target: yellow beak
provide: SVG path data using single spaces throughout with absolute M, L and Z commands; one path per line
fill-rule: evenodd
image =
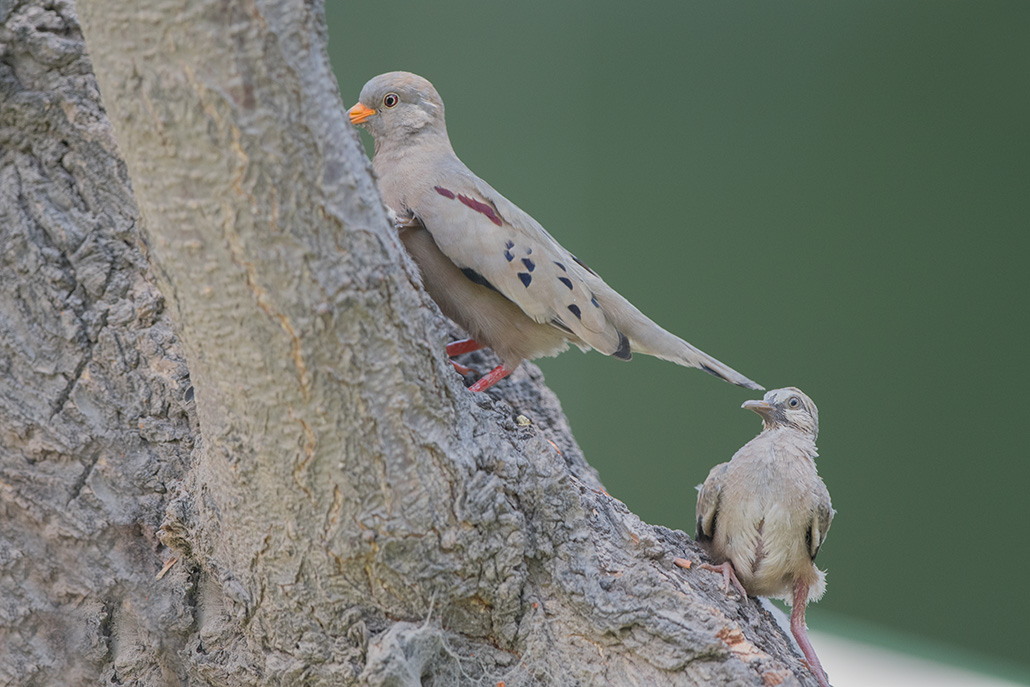
M 377 113 L 375 109 L 370 108 L 359 102 L 349 109 L 348 113 L 351 124 L 358 125 Z

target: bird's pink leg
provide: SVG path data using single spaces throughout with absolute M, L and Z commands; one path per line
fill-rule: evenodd
M 793 601 L 791 617 L 791 630 L 811 669 L 821 687 L 830 687 L 828 677 L 822 667 L 808 638 L 805 620 L 805 609 L 807 602 L 809 590 L 809 586 L 801 580 L 795 582 L 793 593 Z
M 716 566 L 706 563 L 701 564 L 701 567 L 712 571 L 721 573 L 724 581 L 723 586 L 724 591 L 728 591 L 730 582 L 732 582 L 743 598 L 746 603 L 748 595 L 743 586 L 740 582 L 736 575 L 732 564 L 728 561 Z
M 469 339 L 456 341 L 447 345 L 446 350 L 448 357 L 451 357 L 481 349 L 482 345 L 470 337 Z M 451 363 L 454 368 L 459 374 L 464 375 L 472 374 L 473 370 L 452 360 Z
M 450 357 L 478 350 L 484 346 L 472 338 L 456 341 L 451 343 L 446 346 L 446 352 L 449 358 Z
M 479 392 L 484 391 L 511 374 L 512 370 L 502 365 L 497 367 L 480 379 L 468 389 L 473 392 Z M 447 355 L 451 357 L 481 349 L 484 345 L 471 338 L 450 343 L 446 348 Z M 451 361 L 456 370 L 463 375 L 472 372 L 469 368 Z
M 472 392 L 481 392 L 492 386 L 509 375 L 513 370 L 508 369 L 502 365 L 495 368 L 489 373 L 479 380 L 468 389 Z

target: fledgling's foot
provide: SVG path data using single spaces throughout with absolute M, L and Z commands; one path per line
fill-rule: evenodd
M 720 573 L 723 577 L 723 590 L 728 591 L 731 582 L 740 593 L 745 603 L 748 601 L 748 595 L 743 586 L 737 577 L 732 564 L 727 561 L 719 565 L 712 565 L 707 563 L 703 563 L 699 566 L 705 569 Z

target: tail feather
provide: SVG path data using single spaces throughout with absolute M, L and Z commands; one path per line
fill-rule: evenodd
M 726 381 L 745 388 L 764 391 L 764 387 L 685 341 L 654 324 L 661 332 L 664 346 L 659 350 L 647 350 L 647 347 L 634 348 L 640 352 L 685 366 L 695 367 L 703 370 Z M 649 339 L 657 338 L 653 333 L 649 333 Z
M 597 292 L 597 297 L 615 326 L 628 338 L 631 351 L 653 356 L 684 366 L 698 368 L 735 385 L 754 390 L 764 390 L 762 386 L 682 339 L 667 331 L 651 320 L 619 294 L 608 287 L 603 295 Z

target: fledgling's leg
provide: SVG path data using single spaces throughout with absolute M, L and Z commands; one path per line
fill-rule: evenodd
M 794 584 L 791 620 L 791 630 L 813 673 L 822 687 L 830 687 L 828 677 L 822 667 L 808 638 L 805 620 L 805 608 L 808 600 L 809 586 L 805 583 L 799 580 Z

